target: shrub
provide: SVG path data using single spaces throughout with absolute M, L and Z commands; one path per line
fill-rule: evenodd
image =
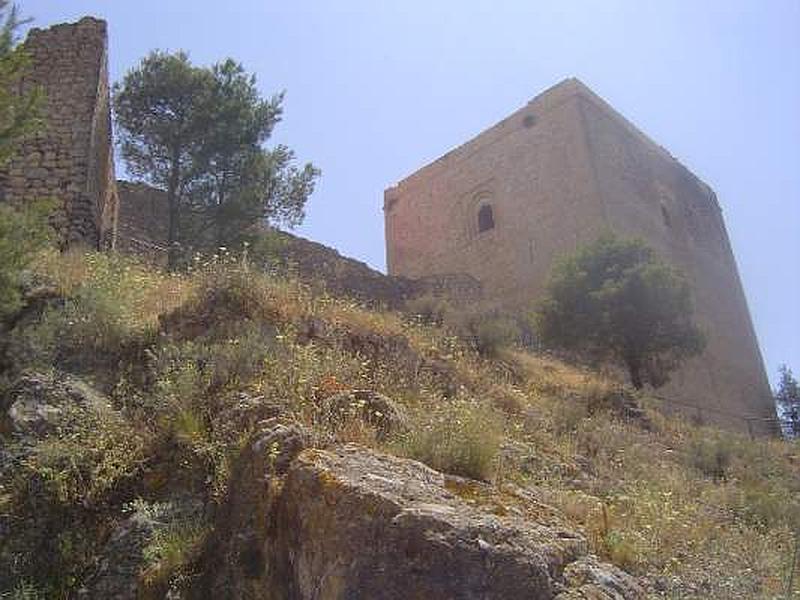
M 654 250 L 640 240 L 618 238 L 608 233 L 563 259 L 554 266 L 545 296 L 539 303 L 535 318 L 537 332 L 544 342 L 569 351 L 578 351 L 599 359 L 609 359 L 627 368 L 632 383 L 638 390 L 647 382 L 657 387 L 667 382 L 670 373 L 686 359 L 702 352 L 705 342 L 703 335 L 693 322 L 690 288 L 684 277 L 657 257 Z
M 687 449 L 689 463 L 705 475 L 717 480 L 721 480 L 727 477 L 733 456 L 734 444 L 730 437 L 720 433 L 711 433 L 707 431 L 699 431 L 690 442 Z
M 446 300 L 431 293 L 427 293 L 410 299 L 405 303 L 405 311 L 417 317 L 421 322 L 431 325 L 442 325 L 453 309 Z
M 25 208 L 18 209 L 6 204 L 0 204 L 0 321 L 16 312 L 22 306 L 21 281 L 22 273 L 30 264 L 39 250 L 46 246 L 52 237 L 52 231 L 48 224 L 48 216 L 54 208 L 54 203 L 42 201 L 28 204 Z
M 136 499 L 127 506 L 135 520 L 144 525 L 152 532 L 142 550 L 144 565 L 140 575 L 145 587 L 150 591 L 166 593 L 166 597 L 173 597 L 170 592 L 180 590 L 185 578 L 189 573 L 190 564 L 199 552 L 208 530 L 204 523 L 184 507 L 170 502 L 149 503 L 141 499 Z M 175 597 L 181 597 L 179 593 Z
M 579 397 L 573 396 L 570 396 L 557 399 L 553 408 L 552 417 L 553 427 L 556 434 L 564 434 L 575 431 L 583 420 L 587 418 L 589 414 L 586 401 Z
M 58 434 L 49 436 L 36 443 L 24 461 L 26 477 L 42 481 L 53 499 L 63 504 L 93 506 L 104 500 L 124 480 L 133 477 L 138 471 L 147 451 L 147 436 L 109 408 L 66 411 L 59 428 Z
M 445 322 L 454 332 L 471 343 L 476 350 L 483 355 L 491 357 L 495 356 L 502 347 L 508 346 L 518 341 L 520 337 L 520 329 L 516 321 L 512 316 L 496 311 L 454 311 L 445 314 Z
M 251 326 L 241 328 L 241 335 L 211 341 L 202 339 L 168 344 L 150 353 L 150 371 L 156 383 L 157 393 L 185 399 L 199 397 L 225 389 L 238 389 L 244 387 L 263 370 L 266 359 L 274 352 L 275 340 L 274 333 Z
M 514 319 L 508 316 L 490 316 L 478 317 L 470 326 L 476 348 L 482 354 L 488 356 L 496 356 L 500 348 L 510 345 L 519 339 L 520 331 Z
M 148 270 L 134 260 L 116 255 L 90 252 L 77 257 L 73 254 L 63 257 L 45 256 L 37 272 L 56 284 L 66 296 L 62 303 L 47 306 L 36 323 L 14 332 L 12 343 L 15 357 L 19 363 L 57 364 L 80 370 L 90 370 L 97 367 L 105 367 L 105 371 L 118 367 L 121 359 L 138 357 L 142 348 L 151 342 L 156 330 L 158 303 L 154 303 L 152 297 L 161 293 L 165 279 L 161 274 Z M 66 274 L 59 272 L 63 264 L 69 266 Z
M 274 322 L 286 319 L 286 311 L 292 308 L 292 304 L 287 297 L 282 295 L 283 289 L 263 273 L 249 270 L 246 264 L 238 262 L 234 257 L 226 255 L 203 266 L 202 270 L 196 277 L 190 296 L 178 312 L 183 315 L 207 319 L 206 329 L 211 329 L 213 325 L 222 330 L 216 333 L 225 335 L 224 324 L 244 320 Z
M 503 425 L 500 417 L 492 408 L 478 402 L 455 401 L 436 409 L 428 416 L 428 420 L 402 438 L 398 443 L 398 451 L 405 456 L 419 460 L 438 470 L 456 475 L 487 481 L 493 473 L 503 433 Z
M 12 590 L 8 591 L 0 592 L 0 600 L 44 600 L 46 596 L 36 585 L 26 580 L 22 580 Z

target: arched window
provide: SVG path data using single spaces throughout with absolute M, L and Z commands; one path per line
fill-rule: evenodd
M 480 207 L 478 214 L 478 232 L 481 233 L 494 228 L 494 220 L 492 208 L 490 204 L 485 204 Z

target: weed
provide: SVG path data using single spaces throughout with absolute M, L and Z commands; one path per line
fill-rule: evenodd
M 502 437 L 503 427 L 501 419 L 493 409 L 478 402 L 459 400 L 446 404 L 442 407 L 433 408 L 422 423 L 399 442 L 397 448 L 404 455 L 421 461 L 438 470 L 461 476 L 482 480 L 487 480 L 492 476 Z
M 687 449 L 688 459 L 691 465 L 707 476 L 717 480 L 726 479 L 733 456 L 733 443 L 729 436 L 723 435 L 710 431 L 700 430 L 692 439 Z

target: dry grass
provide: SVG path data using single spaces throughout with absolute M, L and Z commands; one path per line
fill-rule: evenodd
M 38 263 L 39 276 L 52 280 L 67 297 L 100 292 L 122 307 L 112 323 L 123 332 L 157 329 L 160 316 L 181 311 L 192 315 L 211 294 L 217 294 L 216 316 L 228 320 L 247 317 L 247 329 L 229 328 L 217 340 L 201 331 L 195 338 L 173 343 L 154 336 L 149 353 L 169 366 L 149 375 L 160 384 L 153 388 L 126 386 L 125 403 L 141 405 L 135 421 L 157 429 L 160 421 L 144 418 L 153 410 L 173 426 L 172 435 L 193 457 L 173 469 L 207 469 L 199 479 L 213 482 L 213 498 L 223 498 L 229 464 L 249 431 L 256 426 L 263 406 L 274 406 L 313 429 L 317 444 L 355 442 L 416 458 L 446 472 L 495 482 L 499 494 L 486 505 L 512 501 L 500 492 L 503 482 L 512 482 L 552 505 L 566 525 L 583 531 L 596 554 L 652 581 L 658 579 L 666 597 L 706 598 L 777 597 L 784 591 L 793 533 L 799 529 L 800 455 L 797 445 L 775 440 L 749 440 L 742 436 L 697 427 L 648 409 L 652 432 L 592 407 L 620 383 L 612 377 L 524 351 L 503 349 L 493 359 L 481 356 L 448 331 L 391 313 L 367 310 L 357 303 L 319 295 L 300 283 L 253 272 L 236 260 L 200 266 L 195 273 L 173 277 L 125 259 L 74 254 L 48 255 Z M 329 430 L 318 416 L 325 397 L 346 389 L 371 389 L 388 395 L 411 415 L 411 429 L 404 438 L 379 442 L 370 426 L 357 419 Z M 434 365 L 445 374 L 413 369 L 416 361 L 388 354 L 376 361 L 342 346 L 337 331 L 369 332 L 379 339 L 404 339 L 403 351 Z M 298 330 L 310 320 L 323 321 L 335 334 L 302 340 Z M 274 327 L 264 338 L 246 336 L 263 321 Z M 530 504 L 530 515 L 546 515 L 551 510 L 519 498 L 513 502 Z M 242 408 L 232 398 L 244 390 L 254 401 Z M 202 369 L 192 377 L 181 377 L 187 365 Z M 165 553 L 169 573 L 178 565 Z M 800 577 L 793 592 L 800 594 Z

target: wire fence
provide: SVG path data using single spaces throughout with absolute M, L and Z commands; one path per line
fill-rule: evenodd
M 680 407 L 681 411 L 699 424 L 712 424 L 720 419 L 708 418 L 715 416 L 724 418 L 731 421 L 743 423 L 750 437 L 754 438 L 758 435 L 781 435 L 785 437 L 792 437 L 787 430 L 785 421 L 778 418 L 777 413 L 773 416 L 756 415 L 725 410 L 714 407 L 710 407 L 705 403 L 690 400 L 685 398 L 667 397 L 651 393 L 647 396 L 652 398 L 669 408 Z

